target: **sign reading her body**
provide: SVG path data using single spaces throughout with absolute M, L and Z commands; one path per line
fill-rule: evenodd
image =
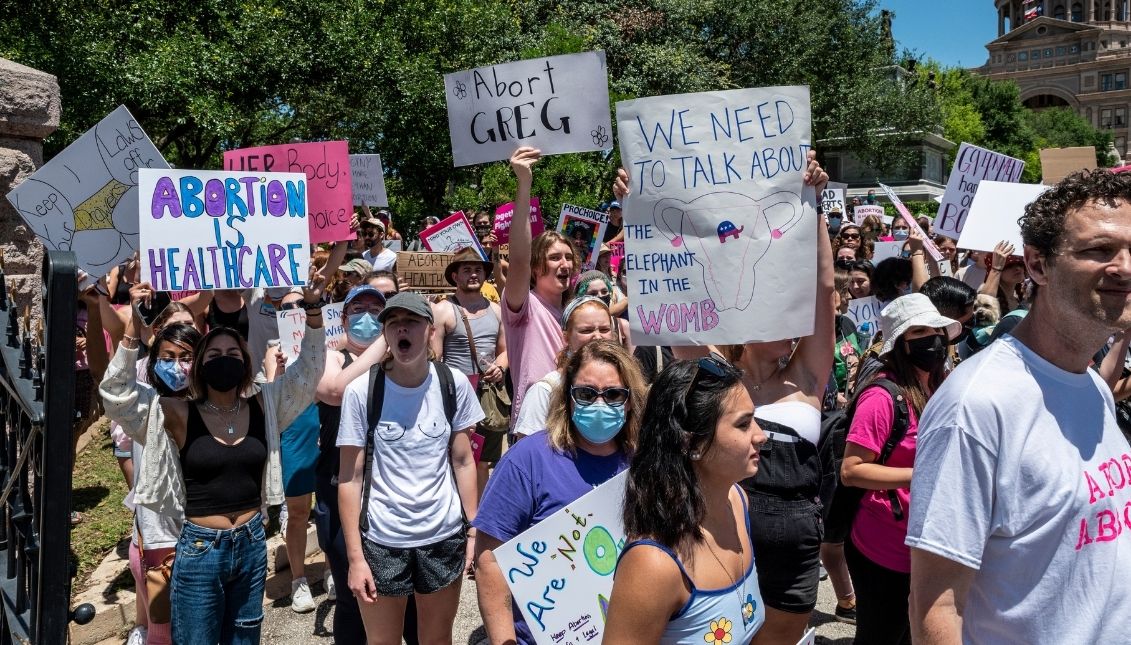
M 939 234 L 957 240 L 961 234 L 979 185 L 982 180 L 1016 183 L 1020 180 L 1025 163 L 1021 160 L 965 143 L 960 148 L 950 175 L 947 188 L 935 219 L 934 231 Z
M 816 295 L 816 193 L 802 184 L 811 139 L 809 93 L 807 87 L 776 87 L 645 98 L 616 104 L 623 165 L 630 175 L 631 193 L 624 205 L 625 256 L 622 265 L 629 273 L 630 321 L 635 345 L 735 344 L 811 335 Z
M 508 159 L 520 145 L 540 148 L 544 155 L 611 149 L 612 145 L 606 61 L 604 51 L 523 60 L 444 75 L 449 125 L 455 167 Z
M 349 154 L 353 201 L 355 205 L 388 206 L 388 199 L 385 186 L 380 155 L 376 154 Z
M 141 279 L 150 283 L 158 291 L 237 289 L 304 285 L 309 272 L 310 252 L 306 211 L 307 177 L 300 173 L 265 173 L 251 174 L 242 172 L 159 170 L 142 169 L 139 176 L 141 267 Z
M 138 170 L 144 168 L 166 169 L 170 167 L 125 106 L 120 106 L 8 194 L 7 198 L 31 230 L 48 249 L 74 251 L 80 268 L 95 277 L 104 276 L 115 266 L 128 259 L 138 247 Z
M 227 170 L 245 172 L 303 173 L 307 179 L 309 216 L 308 221 L 310 243 L 317 243 L 356 239 L 356 234 L 349 227 L 353 214 L 352 179 L 347 141 L 332 141 L 285 144 L 224 151 L 224 165 Z

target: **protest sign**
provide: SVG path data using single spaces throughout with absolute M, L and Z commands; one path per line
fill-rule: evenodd
M 962 143 L 953 166 L 934 226 L 935 233 L 957 240 L 961 233 L 979 184 L 983 180 L 1006 182 L 1015 182 L 1019 181 L 1025 165 L 1024 161 L 966 143 Z
M 908 210 L 896 193 L 889 187 L 881 183 L 880 186 L 901 216 L 908 224 L 912 231 L 918 231 L 922 238 L 924 248 L 936 262 L 942 261 L 943 257 L 941 253 L 932 241 L 927 233 L 922 229 L 917 220 Z
M 303 285 L 308 278 L 310 257 L 306 204 L 307 187 L 305 174 L 297 173 L 259 173 L 189 170 L 159 170 L 143 169 L 139 172 L 141 279 L 160 291 L 231 289 Z
M 811 335 L 815 305 L 817 212 L 815 190 L 802 184 L 810 147 L 811 116 L 807 86 L 735 90 L 645 98 L 616 104 L 622 163 L 630 175 L 631 193 L 624 203 L 625 258 L 621 266 L 629 272 L 630 321 L 635 345 L 679 345 L 734 344 Z
M 829 181 L 822 192 L 820 201 L 823 213 L 827 214 L 833 211 L 845 213 L 845 204 L 847 184 Z
M 386 192 L 380 155 L 376 154 L 349 154 L 353 205 L 358 206 L 364 204 L 368 206 L 388 206 L 388 198 Z
M 514 209 L 514 202 L 509 202 L 500 206 L 496 210 L 493 226 L 493 233 L 498 244 L 509 244 L 509 232 Z M 531 238 L 535 237 L 544 231 L 544 222 L 541 215 L 540 201 L 538 197 L 530 197 L 530 206 Z
M 509 243 L 507 244 L 501 244 L 495 247 L 495 252 L 496 256 L 500 262 L 504 262 L 509 263 Z
M 460 210 L 437 223 L 421 231 L 420 238 L 425 248 L 432 252 L 455 253 L 467 247 L 474 247 L 484 259 L 488 259 L 477 238 L 465 214 Z
M 872 260 L 873 265 L 878 264 L 885 259 L 893 257 L 900 257 L 902 252 L 902 248 L 906 241 L 878 241 L 874 243 Z
M 290 310 L 280 310 L 276 312 L 280 343 L 279 349 L 287 358 L 286 365 L 290 366 L 298 357 L 305 334 L 306 328 L 306 312 L 302 309 L 292 309 Z M 322 307 L 325 336 L 325 345 L 328 351 L 335 351 L 344 347 L 346 342 L 344 324 L 342 316 L 343 303 L 332 303 Z
M 1072 173 L 1081 170 L 1096 168 L 1096 152 L 1093 146 L 1082 147 L 1043 149 L 1039 153 L 1042 166 L 1042 183 L 1050 186 L 1060 182 L 1063 178 Z
M 347 141 L 331 141 L 284 144 L 224 151 L 224 166 L 229 171 L 244 171 L 290 173 L 304 173 L 307 180 L 307 199 L 309 235 L 310 244 L 355 239 L 356 235 L 349 226 L 353 213 L 352 181 Z
M 535 640 L 540 645 L 576 645 L 601 642 L 617 558 L 625 545 L 622 508 L 627 473 L 622 472 L 494 550 L 494 555 L 511 591 L 511 595 L 526 621 Z
M 620 271 L 620 267 L 624 257 L 624 245 L 623 240 L 619 242 L 611 242 L 606 245 L 611 249 L 610 268 L 614 275 L 619 275 Z
M 1024 213 L 1025 208 L 1050 187 L 1042 185 L 983 181 L 972 204 L 970 214 L 957 244 L 961 248 L 978 251 L 992 251 L 999 242 L 1004 240 L 1012 243 L 1017 255 L 1022 255 L 1023 243 L 1018 220 Z
M 508 159 L 517 148 L 524 146 L 539 148 L 543 155 L 603 150 L 612 148 L 606 59 L 603 51 L 537 58 L 446 74 L 444 78 L 451 140 L 455 167 Z
M 891 220 L 885 214 L 884 207 L 877 205 L 861 205 L 853 207 L 852 221 L 857 224 L 861 224 L 866 217 L 874 215 L 884 220 Z
M 862 347 L 871 344 L 871 339 L 880 329 L 880 313 L 883 308 L 878 299 L 872 296 L 849 300 L 846 315 L 855 323 L 858 333 L 858 337 L 862 342 Z
M 797 645 L 815 645 L 816 639 L 815 628 L 809 628 L 803 635 L 801 639 L 798 641 Z
M 125 106 L 121 105 L 8 194 L 7 198 L 29 228 L 48 249 L 74 251 L 79 268 L 96 278 L 108 274 L 112 268 L 127 260 L 138 247 L 138 170 L 142 168 L 166 169 L 170 167 Z
M 589 270 L 595 266 L 605 232 L 610 221 L 608 214 L 593 210 L 567 204 L 563 204 L 559 218 L 557 232 L 571 240 L 577 248 L 580 255 L 579 260 L 582 264 L 584 270 Z
M 454 257 L 454 253 L 410 252 L 397 252 L 396 275 L 414 290 L 421 291 L 450 291 L 454 288 L 446 281 L 444 270 Z

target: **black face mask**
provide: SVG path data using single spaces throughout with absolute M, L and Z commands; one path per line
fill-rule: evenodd
M 913 365 L 924 372 L 932 372 L 938 367 L 944 364 L 947 358 L 947 345 L 943 336 L 937 334 L 935 335 L 906 341 L 908 358 Z
M 206 385 L 217 392 L 228 392 L 240 384 L 244 377 L 246 368 L 242 359 L 231 356 L 219 356 L 208 360 L 203 365 L 203 378 Z

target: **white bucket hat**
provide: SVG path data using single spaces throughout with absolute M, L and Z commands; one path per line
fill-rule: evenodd
M 946 331 L 949 341 L 955 338 L 962 332 L 962 323 L 941 315 L 926 295 L 919 293 L 912 293 L 895 299 L 881 311 L 881 325 L 884 341 L 880 354 L 885 355 L 893 349 L 895 343 L 908 329 L 918 326 L 930 327 Z

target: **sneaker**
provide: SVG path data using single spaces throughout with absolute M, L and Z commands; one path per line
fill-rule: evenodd
M 333 576 L 328 571 L 324 578 L 327 596 L 330 601 L 336 601 L 337 596 L 336 593 L 336 588 Z
M 312 597 L 306 578 L 304 577 L 292 581 L 292 600 L 291 609 L 296 613 L 307 613 L 314 610 L 316 606 Z
M 847 608 L 842 606 L 838 603 L 835 609 L 835 619 L 840 622 L 852 625 L 856 625 L 856 616 L 857 614 L 855 605 Z
M 147 628 L 142 626 L 135 626 L 130 632 L 125 645 L 145 645 L 147 640 Z

